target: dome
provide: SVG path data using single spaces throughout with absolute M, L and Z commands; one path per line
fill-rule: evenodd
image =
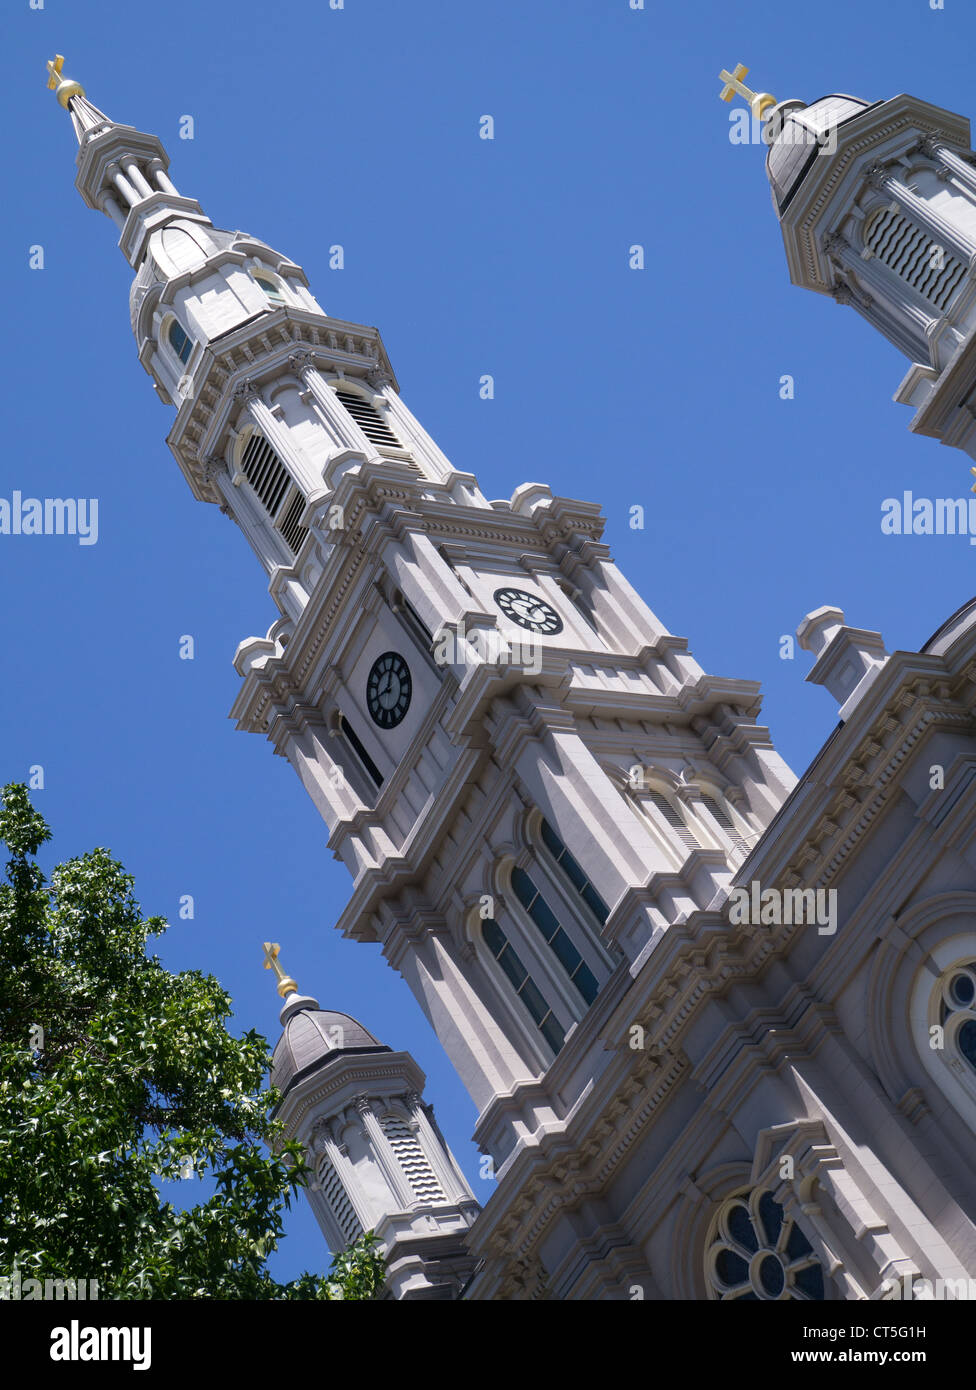
M 774 204 L 779 212 L 783 211 L 798 187 L 811 162 L 829 142 L 829 133 L 859 115 L 873 103 L 846 95 L 832 94 L 824 97 L 808 106 L 796 101 L 782 102 L 770 112 L 769 120 L 775 122 L 778 115 L 783 127 L 770 146 L 766 161 L 767 174 L 772 188 Z
M 282 1010 L 283 1033 L 274 1050 L 271 1069 L 271 1082 L 285 1092 L 293 1083 L 342 1054 L 369 1052 L 389 1052 L 390 1048 L 380 1042 L 355 1019 L 344 1013 L 322 1010 L 314 999 L 292 994 Z

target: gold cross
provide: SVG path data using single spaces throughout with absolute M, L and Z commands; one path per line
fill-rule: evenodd
M 283 998 L 289 994 L 297 991 L 297 984 L 291 977 L 286 975 L 278 960 L 281 946 L 277 943 L 263 942 L 265 959 L 264 968 L 273 970 L 278 978 L 277 992 Z
M 754 92 L 744 84 L 743 79 L 748 75 L 749 69 L 739 63 L 731 74 L 724 68 L 719 75 L 724 85 L 720 93 L 720 99 L 730 103 L 734 95 L 738 94 L 747 102 L 754 116 L 760 120 L 764 119 L 766 113 L 777 101 L 771 94 Z
M 76 96 L 85 96 L 84 90 L 80 83 L 64 76 L 63 72 L 64 56 L 59 54 L 54 59 L 47 62 L 48 76 L 47 86 L 49 90 L 56 90 L 57 100 L 67 110 L 70 100 Z

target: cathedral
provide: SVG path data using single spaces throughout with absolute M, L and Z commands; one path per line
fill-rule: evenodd
M 799 781 L 776 751 L 753 680 L 708 674 L 626 580 L 603 542 L 600 508 L 527 481 L 506 500 L 489 500 L 472 474 L 457 469 L 404 402 L 378 331 L 325 313 L 297 263 L 249 234 L 219 229 L 171 180 L 161 140 L 106 117 L 56 58 L 48 78 L 78 137 L 76 185 L 85 203 L 113 221 L 132 271 L 131 321 L 140 361 L 174 420 L 166 439 L 194 497 L 231 517 L 254 552 L 280 615 L 266 634 L 240 643 L 234 720 L 292 763 L 351 878 L 350 898 L 335 927 L 347 937 L 376 944 L 413 992 L 479 1112 L 474 1137 L 493 1185 L 484 1206 L 476 1201 L 438 1128 L 416 1061 L 363 1023 L 298 991 L 267 944 L 283 1004 L 272 1072 L 287 1133 L 304 1143 L 316 1174 L 308 1200 L 332 1250 L 375 1228 L 388 1260 L 387 1298 L 409 1300 L 870 1300 L 938 1296 L 976 1275 L 976 720 L 976 600 L 943 619 L 919 652 L 896 651 L 828 604 L 802 618 L 796 637 L 837 709 L 837 724 Z M 778 102 L 745 86 L 743 67 L 721 78 L 765 126 L 767 171 L 792 281 L 857 309 L 907 357 L 897 399 L 913 408 L 912 428 L 976 455 L 976 173 L 968 120 L 912 97 Z

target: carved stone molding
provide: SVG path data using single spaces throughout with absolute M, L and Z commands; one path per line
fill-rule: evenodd
M 306 349 L 302 348 L 297 350 L 289 355 L 288 362 L 297 373 L 300 373 L 307 369 L 311 369 L 314 365 L 314 360 L 312 354 Z
M 253 380 L 249 378 L 241 382 L 235 389 L 233 393 L 233 400 L 240 402 L 247 402 L 257 398 L 259 393 L 257 386 Z

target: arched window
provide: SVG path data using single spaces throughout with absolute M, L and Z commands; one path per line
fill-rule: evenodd
M 966 267 L 937 244 L 931 233 L 919 227 L 895 206 L 885 206 L 874 213 L 865 226 L 863 243 L 882 263 L 888 266 L 904 281 L 938 310 L 944 312 L 965 274 Z
M 705 1254 L 705 1274 L 710 1299 L 724 1301 L 746 1301 L 825 1300 L 823 1269 L 809 1242 L 798 1227 L 767 1190 L 755 1189 L 728 1198 L 721 1206 L 712 1223 Z
M 543 995 L 529 975 L 522 962 L 502 930 L 492 917 L 481 921 L 482 937 L 487 947 L 509 980 L 536 1027 L 555 1056 L 564 1042 L 565 1032 Z
M 272 446 L 256 429 L 248 437 L 241 453 L 239 467 L 241 472 L 292 554 L 297 556 L 307 538 L 308 529 L 299 522 L 305 505 L 305 498 Z
M 169 343 L 181 363 L 185 365 L 189 360 L 194 347 L 193 340 L 187 335 L 179 321 L 175 317 L 170 320 L 167 335 Z
M 540 834 L 543 842 L 550 852 L 575 892 L 582 898 L 600 925 L 605 924 L 609 915 L 609 908 L 590 882 L 581 867 L 546 819 L 542 818 L 540 825 Z
M 401 448 L 401 443 L 392 432 L 384 419 L 371 403 L 364 396 L 353 390 L 340 387 L 335 389 L 335 394 L 345 409 L 352 417 L 363 433 L 372 443 L 382 446 Z
M 255 273 L 253 277 L 255 281 L 260 287 L 271 302 L 277 305 L 284 305 L 286 301 L 281 285 L 268 274 Z
M 599 991 L 596 978 L 527 873 L 519 867 L 512 869 L 511 880 L 513 889 L 520 902 L 538 929 L 586 1004 L 592 1003 Z

